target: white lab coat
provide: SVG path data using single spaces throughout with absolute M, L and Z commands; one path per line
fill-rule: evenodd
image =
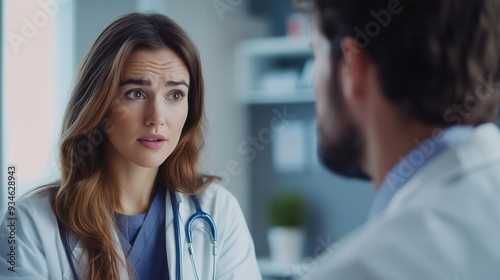
M 11 231 L 6 227 L 8 223 L 6 214 L 1 221 L 0 234 L 0 279 L 31 279 L 35 280 L 46 279 L 54 280 L 63 279 L 73 279 L 72 272 L 59 233 L 56 219 L 50 206 L 48 193 L 45 191 L 38 195 L 30 195 L 19 200 L 16 205 L 16 221 L 15 244 L 16 248 L 15 273 L 8 270 L 10 266 L 6 258 L 11 249 L 7 241 Z M 203 210 L 212 216 L 218 229 L 218 240 L 217 279 L 262 279 L 256 260 L 253 242 L 237 200 L 224 187 L 212 183 L 199 197 L 200 203 Z M 204 231 L 195 229 L 200 220 L 196 220 L 193 229 L 193 246 L 195 250 L 197 268 L 201 279 L 212 279 L 212 249 L 208 234 Z M 196 211 L 191 198 L 186 194 L 176 193 L 177 199 L 180 204 L 179 211 L 181 223 L 181 235 L 183 271 L 184 279 L 195 279 L 186 244 L 184 226 L 188 218 Z M 172 209 L 168 191 L 167 193 L 166 204 L 166 246 L 168 266 L 170 279 L 175 279 L 176 269 L 175 239 Z M 76 269 L 81 277 L 86 266 L 86 256 L 82 254 L 82 248 L 73 237 L 70 241 Z M 128 279 L 126 270 L 123 266 L 120 271 L 122 279 Z M 114 235 L 118 245 L 118 237 Z
M 443 152 L 416 173 L 394 196 L 385 212 L 349 236 L 335 249 L 327 250 L 303 278 L 318 280 L 328 279 L 351 280 L 359 279 L 388 280 L 414 279 L 423 280 L 500 280 L 500 132 L 494 124 L 484 124 L 474 129 L 472 137 Z

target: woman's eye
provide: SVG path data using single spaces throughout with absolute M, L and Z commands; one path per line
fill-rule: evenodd
M 175 101 L 179 101 L 184 97 L 184 93 L 180 92 L 174 92 L 170 94 L 167 99 L 173 100 Z
M 141 99 L 145 98 L 144 95 L 140 90 L 135 89 L 133 90 L 128 91 L 125 95 L 128 99 L 134 100 Z

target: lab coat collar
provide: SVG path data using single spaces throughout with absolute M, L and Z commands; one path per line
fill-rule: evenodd
M 494 164 L 500 164 L 500 149 L 498 149 L 498 143 L 500 143 L 500 130 L 494 123 L 486 123 L 475 128 L 470 138 L 460 143 L 445 151 L 440 155 L 424 167 L 408 181 L 404 188 L 397 192 L 389 203 L 386 212 L 389 214 L 396 213 L 399 208 L 407 203 L 415 197 L 426 188 L 434 186 L 437 184 L 444 184 L 444 181 L 456 176 L 457 178 L 475 169 Z
M 371 220 L 384 211 L 392 198 L 399 189 L 406 185 L 407 182 L 433 159 L 450 147 L 459 142 L 470 138 L 474 131 L 472 126 L 458 125 L 447 128 L 437 135 L 426 139 L 420 143 L 404 156 L 400 158 L 399 162 L 393 167 L 383 181 L 374 198 L 369 214 L 369 219 Z

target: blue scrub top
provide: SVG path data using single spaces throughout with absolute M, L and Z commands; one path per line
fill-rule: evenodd
M 129 216 L 115 213 L 117 230 L 122 247 L 135 274 L 136 279 L 144 280 L 153 279 L 169 279 L 166 253 L 165 222 L 165 198 L 166 194 L 164 188 L 159 187 L 157 192 L 149 209 L 146 213 Z

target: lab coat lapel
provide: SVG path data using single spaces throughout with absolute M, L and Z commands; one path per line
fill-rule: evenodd
M 83 248 L 80 241 L 77 240 L 70 234 L 69 240 L 70 248 L 72 247 L 73 248 L 72 253 L 73 258 L 72 260 L 79 277 L 80 279 L 85 274 L 86 268 L 88 260 L 87 256 L 83 253 Z M 74 279 L 73 277 L 71 268 L 69 268 L 68 271 L 68 276 L 71 275 L 71 277 L 66 278 L 68 279 Z
M 176 242 L 175 237 L 175 228 L 173 222 L 174 217 L 173 212 L 172 204 L 170 198 L 171 192 L 167 190 L 166 194 L 166 198 L 165 203 L 166 203 L 165 212 L 165 225 L 166 247 L 168 268 L 170 279 L 176 279 L 176 266 L 177 262 L 176 257 L 176 250 L 175 246 Z
M 181 250 L 180 254 L 182 262 L 181 266 L 182 270 L 181 272 L 184 280 L 195 279 L 187 250 L 187 246 L 185 236 L 185 225 L 187 220 L 190 215 L 190 206 L 189 196 L 174 192 L 175 195 L 179 204 L 180 227 Z M 171 201 L 169 196 L 171 192 L 168 191 L 166 199 L 165 216 L 165 223 L 167 260 L 170 279 L 176 279 L 176 266 L 177 262 L 176 255 L 176 250 L 175 227 L 173 221 L 176 217 L 174 217 Z
M 74 246 L 72 251 L 73 259 L 77 272 L 81 279 L 85 272 L 88 261 L 87 255 L 83 253 L 83 247 L 80 241 L 76 241 L 74 237 L 70 239 L 70 246 Z M 125 256 L 121 247 L 118 247 L 117 251 L 120 263 L 119 267 L 119 271 L 120 279 L 128 279 L 128 273 L 126 267 L 122 264 L 126 264 Z M 114 230 L 114 235 L 115 245 L 119 246 L 120 242 L 118 236 Z M 72 245 L 76 243 L 76 245 Z

